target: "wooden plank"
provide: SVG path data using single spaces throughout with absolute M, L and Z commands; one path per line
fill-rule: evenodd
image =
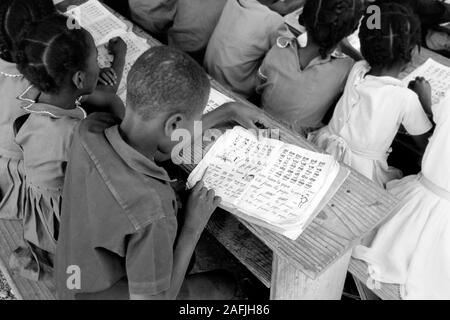
M 9 269 L 9 258 L 14 250 L 23 243 L 22 239 L 23 231 L 20 221 L 12 221 L 0 220 L 0 258 L 3 272 L 4 272 L 7 279 L 14 291 L 18 299 L 29 300 L 56 300 L 56 294 L 54 284 L 48 281 L 34 282 L 24 278 Z
M 398 285 L 380 283 L 380 287 L 376 289 L 372 290 L 377 296 L 384 300 L 401 300 L 400 293 L 400 289 Z M 367 270 L 367 264 L 361 260 L 351 259 L 349 267 L 349 272 L 360 281 L 365 284 L 369 278 Z
M 294 266 L 284 259 L 277 256 L 274 257 L 271 294 L 271 300 L 341 300 L 351 253 L 349 252 L 340 258 L 318 278 L 314 280 L 308 277 Z
M 207 231 L 213 235 L 218 241 L 259 279 L 266 287 L 270 287 L 271 283 L 272 255 L 272 251 L 257 238 L 243 225 L 233 216 L 223 210 L 218 210 L 212 217 L 207 227 Z

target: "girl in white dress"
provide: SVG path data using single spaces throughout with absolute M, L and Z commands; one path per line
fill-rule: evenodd
M 383 186 L 389 181 L 401 177 L 401 172 L 388 166 L 387 159 L 391 145 L 401 125 L 424 147 L 426 143 L 426 133 L 433 127 L 421 105 L 421 97 L 411 90 L 403 86 L 398 77 L 412 59 L 412 55 L 414 50 L 420 42 L 420 23 L 410 10 L 397 3 L 379 4 L 381 11 L 381 29 L 371 28 L 371 15 L 367 14 L 362 21 L 360 31 L 361 48 L 365 61 L 356 63 L 350 74 L 342 97 L 338 103 L 331 121 L 328 126 L 310 135 L 309 139 L 339 160 L 349 165 L 368 178 Z
M 440 104 L 433 107 L 433 112 L 436 128 L 428 146 L 422 164 L 422 173 L 416 176 L 410 176 L 398 181 L 393 181 L 388 184 L 388 190 L 402 200 L 398 212 L 378 232 L 370 248 L 359 246 L 354 250 L 354 257 L 366 261 L 369 265 L 369 274 L 373 280 L 387 283 L 400 284 L 402 299 L 450 299 L 450 124 L 450 94 L 446 99 Z

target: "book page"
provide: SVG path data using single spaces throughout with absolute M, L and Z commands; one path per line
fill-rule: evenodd
M 326 180 L 333 181 L 337 173 L 334 168 L 337 164 L 330 156 L 312 152 L 302 148 L 291 145 L 285 145 L 277 156 L 276 160 L 260 175 L 254 180 L 243 197 L 239 206 L 244 209 L 243 211 L 264 220 L 265 222 L 281 226 L 288 227 L 291 225 L 297 225 L 308 220 L 314 209 L 312 205 L 314 197 L 324 185 Z
M 77 7 L 73 7 L 66 12 L 66 15 L 74 18 L 78 22 L 80 26 L 86 29 L 92 36 L 97 46 L 107 43 L 110 39 L 120 35 L 126 32 L 128 28 L 126 24 L 114 15 L 97 0 L 90 0 L 85 3 Z
M 257 137 L 241 127 L 236 127 L 235 129 L 229 130 L 223 135 L 216 142 L 199 165 L 194 170 L 188 180 L 188 186 L 193 187 L 198 181 L 203 180 L 206 187 L 215 190 L 217 195 L 221 197 L 223 202 L 230 206 L 235 207 L 244 193 L 246 189 L 255 177 L 263 171 L 271 160 L 276 151 L 280 149 L 283 143 L 276 140 L 271 140 L 262 145 L 258 140 Z
M 404 85 L 408 86 L 409 82 L 414 80 L 417 77 L 424 77 L 428 81 L 429 81 L 432 88 L 432 99 L 433 105 L 437 104 L 444 98 L 447 91 L 450 90 L 450 68 L 437 62 L 432 59 L 428 59 L 424 64 L 419 67 L 406 77 L 403 81 Z
M 210 96 L 206 107 L 203 113 L 204 114 L 206 114 L 216 109 L 226 103 L 235 101 L 233 99 L 212 88 L 211 89 Z

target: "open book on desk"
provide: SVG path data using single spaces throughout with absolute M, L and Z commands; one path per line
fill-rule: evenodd
M 207 153 L 204 158 L 191 174 L 188 180 L 188 186 L 193 187 L 198 181 L 203 180 L 206 188 L 215 190 L 217 196 L 222 197 L 222 207 L 241 218 L 281 234 L 293 240 L 297 239 L 309 224 L 331 199 L 349 175 L 349 170 L 340 166 L 331 156 L 314 152 L 273 139 L 265 138 L 258 138 L 249 131 L 241 127 L 236 127 L 220 137 Z

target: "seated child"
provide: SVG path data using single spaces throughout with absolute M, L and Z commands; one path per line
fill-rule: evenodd
M 204 63 L 207 72 L 215 79 L 235 92 L 246 98 L 250 97 L 255 91 L 257 83 L 257 71 L 260 66 L 265 55 L 275 43 L 278 36 L 287 29 L 282 16 L 285 12 L 280 12 L 278 5 L 281 1 L 247 0 L 233 0 L 227 2 L 217 25 L 210 39 L 206 52 Z M 292 0 L 282 3 L 289 6 L 292 11 L 298 8 L 303 4 L 305 0 Z
M 177 0 L 128 0 L 129 2 L 130 11 L 132 20 L 148 31 L 153 35 L 159 38 L 166 34 L 174 19 L 176 11 L 176 6 Z
M 16 142 L 23 150 L 25 175 L 24 214 L 23 220 L 24 230 L 24 238 L 29 247 L 18 249 L 10 262 L 12 267 L 18 269 L 22 275 L 33 280 L 38 280 L 51 274 L 52 260 L 55 251 L 58 234 L 63 184 L 73 132 L 81 120 L 86 117 L 86 112 L 81 106 L 80 98 L 93 93 L 97 85 L 99 70 L 97 62 L 97 51 L 92 36 L 83 29 L 67 29 L 67 17 L 58 15 L 53 15 L 30 25 L 29 29 L 24 33 L 17 52 L 18 69 L 32 85 L 19 98 L 23 103 L 23 109 L 29 114 L 16 120 Z
M 358 26 L 362 13 L 363 5 L 360 0 L 331 0 L 327 1 L 307 0 L 303 12 L 303 22 L 307 31 L 307 44 L 302 48 L 296 38 L 279 37 L 277 44 L 270 50 L 263 62 L 259 72 L 261 83 L 257 90 L 262 93 L 262 108 L 278 119 L 283 121 L 297 131 L 301 132 L 319 128 L 323 126 L 322 121 L 327 112 L 334 104 L 341 94 L 354 61 L 349 58 L 335 58 L 331 55 L 343 38 L 348 36 L 355 31 Z
M 381 227 L 369 248 L 361 246 L 357 247 L 354 252 L 354 257 L 366 261 L 369 265 L 369 273 L 371 278 L 376 281 L 400 285 L 400 292 L 403 299 L 419 300 L 428 299 L 450 299 L 450 223 L 449 219 L 450 203 L 450 95 L 440 104 L 433 106 L 433 114 L 436 127 L 425 153 L 422 164 L 422 173 L 416 176 L 410 176 L 400 180 L 393 181 L 388 184 L 388 190 L 401 200 L 397 213 Z M 421 85 L 422 89 L 430 90 Z
M 367 24 L 368 14 L 363 19 L 360 30 L 361 50 L 366 61 L 356 63 L 350 74 L 343 96 L 339 101 L 329 125 L 315 133 L 311 134 L 310 139 L 337 159 L 349 165 L 368 178 L 383 186 L 389 181 L 400 177 L 401 173 L 397 170 L 388 166 L 387 159 L 391 145 L 401 125 L 413 136 L 425 135 L 433 126 L 428 119 L 417 94 L 404 86 L 398 77 L 411 60 L 414 50 L 420 42 L 420 24 L 417 18 L 409 9 L 398 4 L 379 4 L 381 11 L 381 29 L 370 29 Z M 423 145 L 426 137 L 416 137 L 417 142 Z
M 122 123 L 118 125 L 98 114 L 88 117 L 76 131 L 65 182 L 61 226 L 56 258 L 56 285 L 59 299 L 167 299 L 183 298 L 224 299 L 233 297 L 233 286 L 199 275 L 185 277 L 188 266 L 198 240 L 212 213 L 220 201 L 213 192 L 203 188 L 201 183 L 194 187 L 183 211 L 184 223 L 180 226 L 177 222 L 178 206 L 168 173 L 154 162 L 158 154 L 171 155 L 177 143 L 172 137 L 178 129 L 193 133 L 194 121 L 202 120 L 202 113 L 208 101 L 210 85 L 207 75 L 195 61 L 186 54 L 169 47 L 161 46 L 151 48 L 138 59 L 129 73 L 126 114 Z M 259 120 L 260 113 L 245 110 L 245 106 L 234 107 L 227 105 L 217 109 L 203 118 L 208 128 L 222 120 L 235 119 L 248 124 Z M 243 110 L 248 115 L 239 120 L 238 110 Z M 71 281 L 80 275 L 80 281 Z
M 176 14 L 174 18 L 173 24 L 168 33 L 168 44 L 186 52 L 197 54 L 199 56 L 203 55 L 211 35 L 218 22 L 223 9 L 227 0 L 177 0 L 176 9 Z
M 25 114 L 24 110 L 20 108 L 20 103 L 16 98 L 30 86 L 29 82 L 18 71 L 15 63 L 14 50 L 19 33 L 25 24 L 42 18 L 55 11 L 52 0 L 2 0 L 0 4 L 0 104 L 1 108 L 0 117 L 0 218 L 9 219 L 22 219 L 23 201 L 23 158 L 22 149 L 14 142 L 13 121 L 18 117 Z

